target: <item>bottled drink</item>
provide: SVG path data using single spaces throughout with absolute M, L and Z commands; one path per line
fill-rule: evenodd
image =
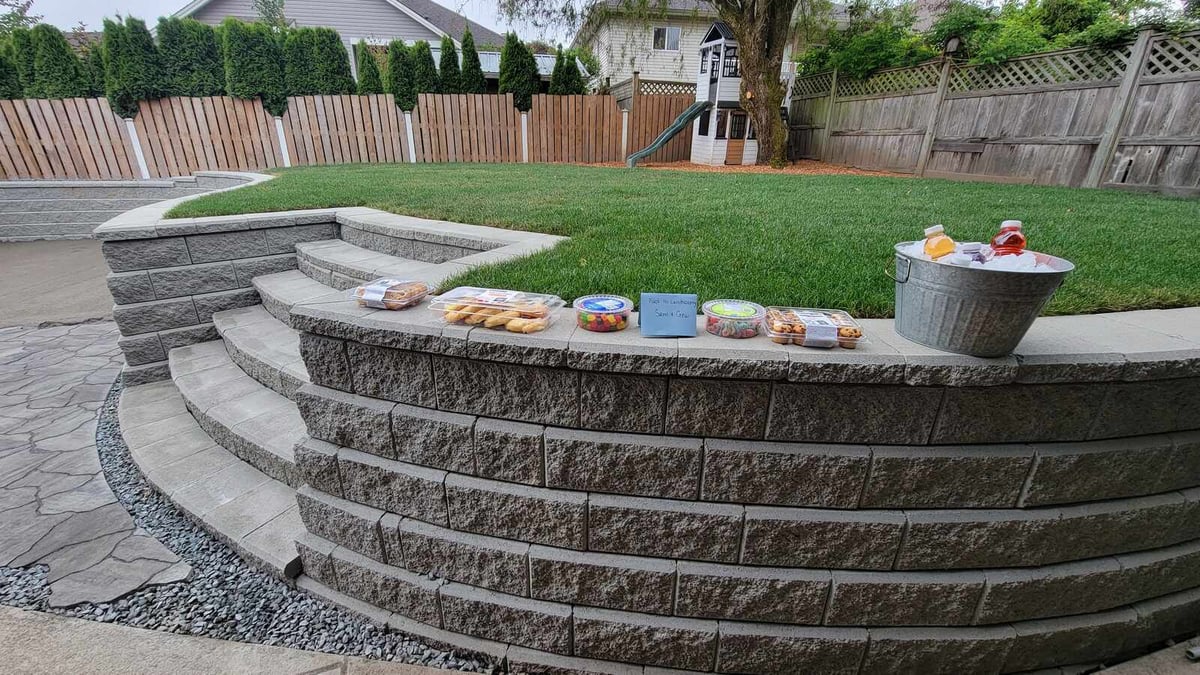
M 956 246 L 954 241 L 944 233 L 944 227 L 941 225 L 935 225 L 925 229 L 925 236 L 924 251 L 926 255 L 935 260 L 954 253 Z
M 1022 230 L 1022 221 L 1006 220 L 1001 225 L 1000 231 L 992 240 L 992 248 L 997 256 L 1021 254 L 1024 250 L 1027 242 Z

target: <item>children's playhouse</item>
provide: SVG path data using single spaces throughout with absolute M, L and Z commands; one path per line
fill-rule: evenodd
M 691 162 L 696 164 L 723 165 L 754 164 L 757 160 L 758 145 L 749 116 L 739 101 L 740 75 L 738 45 L 728 25 L 722 22 L 715 22 L 704 37 L 700 49 L 700 64 L 696 84 L 697 102 L 708 101 L 713 105 L 698 116 L 692 126 Z

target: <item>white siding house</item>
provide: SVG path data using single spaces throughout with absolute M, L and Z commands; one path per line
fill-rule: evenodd
M 701 41 L 711 25 L 715 12 L 706 4 L 697 0 L 669 0 L 665 12 L 649 10 L 650 16 L 637 16 L 623 10 L 623 0 L 600 0 L 589 8 L 588 16 L 573 43 L 591 50 L 600 64 L 599 83 L 607 79 L 612 86 L 632 78 L 633 71 L 638 71 L 643 80 L 692 83 L 699 64 L 698 55 Z

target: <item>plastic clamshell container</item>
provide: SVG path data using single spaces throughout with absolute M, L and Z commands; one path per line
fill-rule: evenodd
M 701 309 L 706 318 L 705 325 L 707 332 L 721 337 L 745 339 L 757 336 L 766 312 L 764 307 L 755 303 L 740 300 L 721 299 L 705 302 Z
M 402 280 L 386 278 L 380 278 L 364 284 L 351 290 L 351 294 L 359 305 L 378 309 L 399 310 L 410 308 L 418 304 L 428 296 L 432 289 L 426 282 L 415 280 Z
M 628 325 L 634 303 L 629 299 L 622 296 L 612 295 L 590 295 L 577 298 L 572 305 L 576 311 L 577 325 L 581 328 L 595 332 L 612 332 L 624 330 Z
M 847 311 L 830 309 L 775 307 L 767 307 L 765 321 L 766 334 L 775 342 L 781 344 L 793 344 L 807 347 L 830 348 L 839 346 L 846 349 L 854 349 L 865 339 L 861 327 Z
M 458 287 L 433 299 L 429 305 L 432 310 L 441 313 L 445 322 L 476 326 L 519 333 L 534 333 L 547 329 L 553 320 L 554 311 L 564 306 L 565 302 L 557 296 L 502 289 L 467 287 Z

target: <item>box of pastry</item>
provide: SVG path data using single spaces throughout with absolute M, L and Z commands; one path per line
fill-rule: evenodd
M 792 344 L 810 347 L 832 348 L 838 346 L 848 349 L 855 349 L 864 338 L 862 328 L 847 312 L 840 310 L 779 307 L 766 307 L 765 322 L 766 332 L 774 342 L 781 344 Z
M 359 305 L 379 309 L 397 310 L 404 309 L 417 305 L 430 293 L 431 287 L 423 281 L 401 280 L 386 278 L 381 278 L 359 286 L 351 291 L 353 296 Z
M 457 323 L 519 333 L 534 333 L 547 329 L 554 318 L 554 311 L 564 306 L 564 301 L 557 296 L 510 290 L 469 287 L 458 287 L 433 299 L 430 306 L 433 311 L 439 312 L 447 323 Z

